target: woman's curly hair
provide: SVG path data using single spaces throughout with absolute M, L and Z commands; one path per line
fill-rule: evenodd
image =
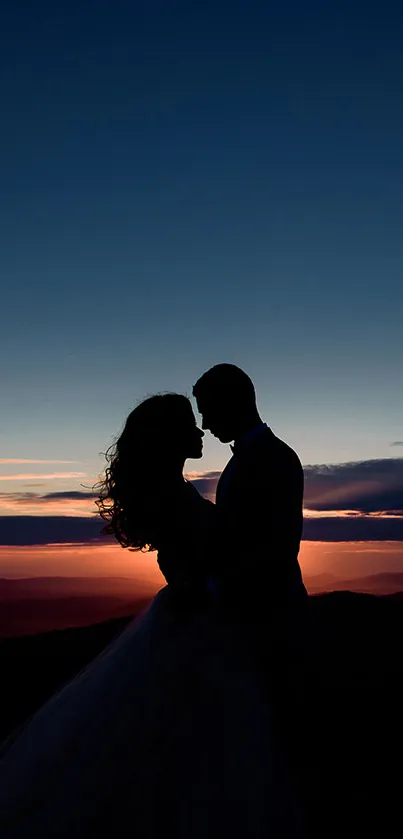
M 104 476 L 93 488 L 99 493 L 96 502 L 101 517 L 107 523 L 101 533 L 114 535 L 121 545 L 130 549 L 148 551 L 157 549 L 160 516 L 163 502 L 158 472 L 166 450 L 167 436 L 177 434 L 181 418 L 191 407 L 188 398 L 180 394 L 169 393 L 154 395 L 144 400 L 129 414 L 122 433 L 104 454 L 107 464 Z

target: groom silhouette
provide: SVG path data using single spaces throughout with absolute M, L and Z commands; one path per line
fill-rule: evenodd
M 220 600 L 228 606 L 247 613 L 251 610 L 260 612 L 260 620 L 264 619 L 262 612 L 269 618 L 277 611 L 295 613 L 305 602 L 307 595 L 302 579 L 298 556 L 302 529 L 303 471 L 298 455 L 284 442 L 277 437 L 261 418 L 257 409 L 255 389 L 250 377 L 237 366 L 230 364 L 218 364 L 202 375 L 194 386 L 193 391 L 202 420 L 202 428 L 207 429 L 224 444 L 233 441 L 233 454 L 219 480 L 216 493 L 217 523 L 217 549 L 214 562 L 213 581 Z
M 297 454 L 284 442 L 278 438 L 262 420 L 257 409 L 255 389 L 250 377 L 236 365 L 219 364 L 207 371 L 195 384 L 193 390 L 202 419 L 202 428 L 207 429 L 223 443 L 233 442 L 233 454 L 219 480 L 216 493 L 217 532 L 213 547 L 214 551 L 212 574 L 209 582 L 221 614 L 229 616 L 241 625 L 269 696 L 279 748 L 284 749 L 300 795 L 304 796 L 304 784 L 307 743 L 301 714 L 310 707 L 307 692 L 307 638 L 308 598 L 298 561 L 303 519 L 303 470 Z

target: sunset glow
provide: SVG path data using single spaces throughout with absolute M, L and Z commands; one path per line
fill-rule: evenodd
M 146 553 L 124 549 L 116 544 L 84 544 L 72 544 L 16 547 L 0 546 L 0 578 L 18 578 L 55 576 L 96 578 L 105 577 L 126 579 L 128 588 L 150 597 L 165 583 L 157 564 L 155 552 Z M 330 574 L 336 579 L 351 580 L 376 574 L 403 574 L 403 542 L 359 542 L 351 543 L 313 542 L 305 541 L 301 543 L 300 562 L 308 588 L 311 580 L 317 575 Z
M 385 14 L 384 38 L 379 13 L 364 27 L 360 10 L 294 3 L 291 15 L 284 4 L 231 4 L 230 19 L 224 5 L 189 4 L 186 15 L 163 2 L 161 15 L 148 3 L 138 16 L 137 3 L 115 17 L 111 4 L 100 4 L 96 17 L 71 3 L 65 15 L 54 2 L 44 10 L 11 8 L 5 19 L 4 60 L 8 84 L 3 116 L 7 171 L 0 196 L 3 224 L 2 271 L 7 283 L 7 306 L 2 308 L 0 333 L 7 373 L 2 395 L 2 448 L 0 452 L 0 578 L 55 576 L 123 579 L 151 595 L 162 582 L 155 556 L 131 553 L 103 536 L 93 487 L 106 468 L 105 453 L 118 438 L 130 413 L 146 396 L 169 391 L 189 396 L 198 426 L 203 421 L 192 393 L 195 382 L 209 367 L 225 361 L 240 366 L 254 381 L 260 418 L 297 453 L 304 469 L 304 522 L 300 560 L 308 587 L 315 591 L 348 582 L 356 588 L 371 574 L 391 575 L 378 589 L 398 588 L 403 566 L 403 390 L 401 386 L 402 330 L 401 161 L 400 100 L 396 62 L 401 53 L 400 23 Z M 202 457 L 185 461 L 185 476 L 206 499 L 214 502 L 218 481 L 232 451 L 206 428 Z M 261 487 L 287 523 L 287 501 L 275 485 L 270 464 L 262 466 Z M 164 477 L 164 457 L 152 461 L 153 478 Z
M 74 544 L 70 545 L 58 545 L 15 547 L 0 546 L 0 577 L 18 578 L 25 577 L 52 576 L 81 577 L 125 577 L 132 584 L 151 595 L 164 583 L 156 561 L 155 553 L 146 553 L 123 549 L 117 544 L 96 545 L 84 544 Z

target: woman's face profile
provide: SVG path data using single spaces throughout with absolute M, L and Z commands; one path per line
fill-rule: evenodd
M 194 414 L 190 404 L 189 405 L 189 410 L 183 413 L 182 426 L 178 438 L 178 444 L 182 449 L 182 453 L 186 458 L 197 459 L 201 458 L 203 454 L 203 442 L 204 432 L 197 426 Z

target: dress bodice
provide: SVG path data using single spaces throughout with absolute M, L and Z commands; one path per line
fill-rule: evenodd
M 174 497 L 167 499 L 166 520 L 162 538 L 158 550 L 158 564 L 168 583 L 177 582 L 195 582 L 208 576 L 211 560 L 213 533 L 215 521 L 215 505 L 203 497 L 190 482 L 184 481 L 179 491 Z

